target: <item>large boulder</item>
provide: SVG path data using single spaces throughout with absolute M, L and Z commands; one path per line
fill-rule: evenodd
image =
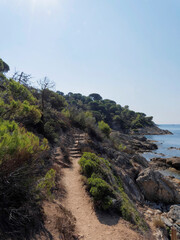
M 173 167 L 178 170 L 180 170 L 180 157 L 175 157 L 171 158 L 168 158 L 166 161 L 167 164 Z
M 170 207 L 170 211 L 168 213 L 168 217 L 170 218 L 175 222 L 180 221 L 180 205 L 173 205 Z
M 165 203 L 169 204 L 170 203 L 180 203 L 180 191 L 179 184 L 173 181 L 171 178 L 163 176 L 161 173 L 150 168 L 144 169 L 146 170 L 141 171 L 136 181 L 139 187 L 144 195 L 145 198 L 150 201 Z

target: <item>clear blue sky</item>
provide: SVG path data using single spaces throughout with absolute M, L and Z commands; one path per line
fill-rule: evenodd
M 156 123 L 180 123 L 180 0 L 174 0 L 0 0 L 0 16 L 1 24 L 0 55 L 10 66 L 12 75 L 15 69 L 33 75 L 35 80 L 47 76 L 56 83 L 56 89 L 65 92 L 79 92 L 85 95 L 95 92 L 99 93 L 102 97 L 112 99 L 123 106 L 128 104 L 134 111 L 140 111 L 153 116 Z

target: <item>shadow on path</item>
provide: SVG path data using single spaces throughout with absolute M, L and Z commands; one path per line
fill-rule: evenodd
M 103 212 L 99 210 L 96 210 L 96 215 L 100 223 L 106 225 L 112 226 L 115 225 L 119 222 L 120 216 L 118 214 L 114 213 L 109 213 Z

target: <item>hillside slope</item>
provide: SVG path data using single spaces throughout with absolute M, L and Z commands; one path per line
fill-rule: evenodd
M 31 86 L 26 74 L 15 75 L 14 79 L 6 77 L 5 73 L 9 70 L 9 66 L 0 59 L 0 206 L 1 210 L 0 219 L 0 238 L 4 240 L 28 240 L 42 237 L 42 239 L 68 239 L 79 239 L 77 231 L 87 239 L 93 238 L 98 239 L 106 239 L 110 235 L 115 239 L 129 237 L 129 239 L 142 239 L 151 232 L 143 214 L 138 210 L 138 206 L 145 203 L 145 196 L 137 184 L 136 180 L 141 172 L 150 166 L 144 158 L 138 155 L 138 151 L 153 149 L 157 146 L 149 142 L 143 137 L 133 135 L 141 129 L 156 127 L 151 118 L 144 114 L 131 111 L 127 106 L 122 107 L 111 100 L 103 100 L 99 94 L 91 94 L 87 97 L 77 94 L 70 93 L 66 96 L 61 92 L 55 92 L 51 90 L 53 83 L 47 78 L 41 79 L 39 89 Z M 85 139 L 76 139 L 77 134 L 85 136 Z M 77 140 L 76 147 L 79 149 L 74 149 L 74 144 Z M 136 232 L 129 227 L 135 228 Z M 90 198 L 93 203 L 88 202 Z M 113 222 L 109 221 L 111 216 Z M 105 225 L 103 221 L 107 221 Z

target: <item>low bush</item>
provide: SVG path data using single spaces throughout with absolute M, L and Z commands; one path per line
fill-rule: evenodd
M 69 125 L 68 121 L 65 116 L 64 116 L 60 113 L 54 109 L 50 108 L 45 109 L 43 117 L 43 135 L 52 143 L 54 143 L 58 141 L 59 137 L 62 132 L 62 131 L 66 131 L 68 129 Z
M 7 82 L 5 83 L 8 85 L 6 85 L 9 92 L 9 95 L 13 97 L 13 99 L 17 101 L 18 100 L 24 101 L 26 100 L 30 102 L 32 104 L 36 103 L 37 101 L 36 99 L 30 91 L 23 85 L 19 83 L 12 79 L 11 79 Z
M 98 126 L 99 128 L 106 137 L 109 137 L 111 130 L 111 129 L 108 124 L 103 121 L 99 121 L 101 122 L 98 122 Z
M 29 161 L 32 157 L 35 158 L 36 154 L 48 149 L 48 143 L 46 139 L 43 139 L 41 143 L 40 142 L 39 138 L 32 133 L 31 133 L 27 131 L 23 127 L 19 127 L 14 121 L 10 122 L 11 121 L 0 120 L 0 166 L 1 170 L 13 171 L 14 170 L 24 162 L 25 163 Z
M 35 179 L 36 166 L 29 165 L 21 167 L 6 176 L 0 173 L 0 239 L 4 240 L 6 239 L 17 240 L 26 240 L 35 239 L 35 236 L 44 230 L 43 223 L 43 212 L 39 201 L 37 197 L 38 192 L 36 192 L 35 187 Z
M 96 203 L 96 205 L 105 210 L 106 210 L 112 207 L 112 197 L 114 196 L 113 194 L 113 190 L 109 184 L 105 181 L 102 179 L 92 175 L 92 177 L 88 179 L 89 191 L 91 195 Z
M 55 181 L 56 171 L 54 169 L 50 169 L 43 178 L 40 179 L 38 185 L 37 184 L 37 189 L 41 191 L 41 193 L 44 193 L 44 196 L 51 197 L 51 191 L 52 189 L 55 185 Z
M 106 159 L 98 157 L 95 153 L 85 152 L 81 158 L 79 162 L 82 170 L 82 174 L 87 178 L 87 188 L 94 201 L 96 207 L 100 208 L 104 210 L 109 210 L 115 208 L 123 217 L 125 219 L 129 221 L 137 226 L 141 229 L 146 229 L 146 225 L 143 219 L 140 215 L 133 203 L 130 200 L 128 196 L 125 192 L 120 177 L 116 175 L 115 170 L 111 170 L 111 164 Z M 118 202 L 118 204 L 113 205 L 113 202 Z
M 24 124 L 25 126 L 30 125 L 36 125 L 41 119 L 42 114 L 38 106 L 30 104 L 30 102 L 26 100 L 22 102 L 18 100 L 16 102 L 13 98 L 10 103 L 5 104 L 4 100 L 1 97 L 0 99 L 0 116 L 4 118 L 5 119 L 11 120 L 15 120 L 17 122 Z

